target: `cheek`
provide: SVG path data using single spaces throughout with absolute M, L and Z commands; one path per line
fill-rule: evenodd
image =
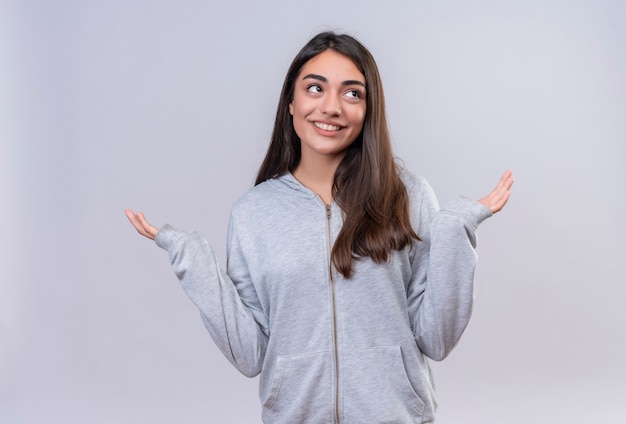
M 363 127 L 366 111 L 364 108 L 363 110 L 359 110 L 355 115 L 354 118 L 354 122 L 358 124 L 356 125 L 360 128 L 362 128 Z

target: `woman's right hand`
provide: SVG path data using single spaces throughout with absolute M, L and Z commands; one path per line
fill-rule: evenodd
M 138 232 L 140 234 L 152 240 L 154 240 L 159 229 L 148 222 L 142 212 L 135 212 L 129 209 L 125 210 L 125 214 L 133 226 Z

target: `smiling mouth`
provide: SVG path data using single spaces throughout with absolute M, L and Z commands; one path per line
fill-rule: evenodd
M 338 131 L 342 128 L 340 126 L 322 123 L 320 122 L 314 122 L 314 125 L 318 128 L 327 131 Z

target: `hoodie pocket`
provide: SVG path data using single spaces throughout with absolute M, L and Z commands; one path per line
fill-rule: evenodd
M 385 423 L 390 424 L 421 423 L 425 405 L 413 389 L 406 372 L 400 346 L 390 346 L 374 348 L 347 350 L 341 351 L 340 375 L 343 413 L 342 422 L 349 423 Z
M 331 421 L 334 402 L 332 379 L 332 352 L 328 351 L 277 357 L 272 377 L 270 393 L 263 403 L 263 416 L 264 422 L 279 423 L 319 423 Z

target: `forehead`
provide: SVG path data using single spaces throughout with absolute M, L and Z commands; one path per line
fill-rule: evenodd
M 327 78 L 329 82 L 341 82 L 351 80 L 360 81 L 365 84 L 365 78 L 354 62 L 348 57 L 331 49 L 327 49 L 305 63 L 300 72 L 299 79 L 307 75 L 312 74 L 319 75 Z

